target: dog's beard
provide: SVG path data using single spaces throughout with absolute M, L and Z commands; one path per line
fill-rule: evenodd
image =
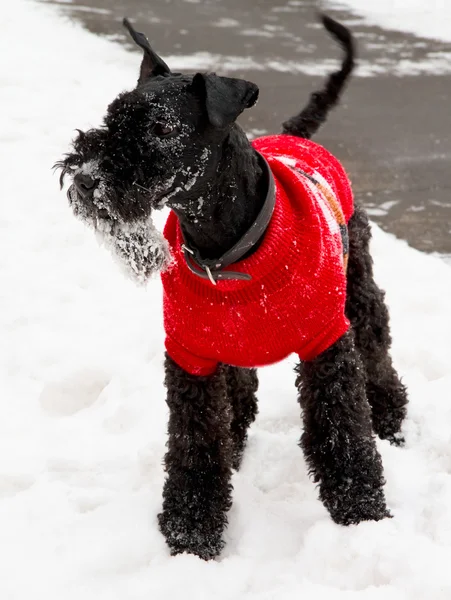
M 151 216 L 131 223 L 125 223 L 111 216 L 100 216 L 94 211 L 89 210 L 85 204 L 79 197 L 75 189 L 71 187 L 68 192 L 70 203 L 76 217 L 95 230 L 98 241 L 110 250 L 113 256 L 123 272 L 138 284 L 144 285 L 153 274 L 167 269 L 171 262 L 171 256 L 168 243 L 161 233 L 155 228 Z
M 103 219 L 98 224 L 96 229 L 97 237 L 111 252 L 127 275 L 131 277 L 138 284 L 145 284 L 154 273 L 165 270 L 171 262 L 171 256 L 168 243 L 161 233 L 156 229 L 150 216 L 145 220 L 139 221 L 129 224 L 120 224 Z

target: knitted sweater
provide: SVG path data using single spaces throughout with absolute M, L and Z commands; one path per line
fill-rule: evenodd
M 214 285 L 207 279 L 202 279 L 189 270 L 181 247 L 183 241 L 178 218 L 171 211 L 163 233 L 169 242 L 174 263 L 162 276 L 164 295 L 164 320 L 167 352 L 176 363 L 191 374 L 206 375 L 213 373 L 220 362 L 243 367 L 258 367 L 279 361 L 296 352 L 302 360 L 311 360 L 327 349 L 349 329 L 349 323 L 344 312 L 346 293 L 346 224 L 354 211 L 350 184 L 342 166 L 326 149 L 311 141 L 284 134 L 259 138 L 253 142 L 253 147 L 267 159 L 275 180 L 276 202 L 271 221 L 257 250 L 247 258 L 225 269 L 252 274 L 252 280 L 223 280 Z

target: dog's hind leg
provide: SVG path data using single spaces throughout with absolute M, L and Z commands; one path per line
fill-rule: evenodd
M 226 390 L 225 367 L 220 365 L 214 375 L 203 377 L 191 375 L 179 367 L 168 355 L 165 363 L 167 395 L 167 401 L 170 412 L 168 430 L 168 449 L 165 457 L 166 479 L 163 492 L 163 511 L 158 517 L 161 531 L 165 537 L 172 554 L 188 552 L 207 560 L 218 556 L 224 544 L 222 537 L 227 521 L 227 513 L 231 505 L 231 477 L 233 448 L 230 432 L 232 413 Z
M 299 364 L 297 368 L 298 377 L 296 383 L 300 393 L 304 427 L 300 444 L 315 482 L 319 484 L 320 498 L 336 523 L 346 525 L 366 520 L 379 520 L 389 515 L 385 502 L 383 487 L 384 483 L 381 457 L 378 453 L 372 429 L 370 408 L 366 398 L 364 372 L 359 355 L 355 347 L 353 331 L 349 330 L 332 346 L 312 361 Z
M 233 445 L 233 461 L 232 465 L 234 469 L 238 470 L 240 466 L 247 438 L 247 432 L 249 427 L 255 419 L 256 415 L 258 411 L 256 393 L 258 388 L 258 379 L 256 369 L 248 369 L 230 366 L 226 366 L 226 372 L 227 392 L 232 406 L 233 416 L 231 426 L 231 430 Z
M 384 294 L 374 281 L 373 274 L 372 260 L 369 249 L 371 234 L 368 218 L 363 208 L 356 206 L 355 211 L 349 222 L 349 257 L 347 275 L 347 292 L 346 313 L 351 322 L 355 335 L 356 345 L 361 355 L 366 372 L 366 392 L 372 411 L 373 426 L 376 433 L 383 439 L 388 439 L 391 443 L 400 444 L 403 440 L 399 433 L 404 418 L 406 414 L 407 396 L 406 388 L 401 382 L 393 366 L 389 351 L 391 343 L 388 311 L 384 301 Z

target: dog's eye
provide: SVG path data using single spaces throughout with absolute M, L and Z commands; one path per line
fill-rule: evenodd
M 170 125 L 159 122 L 155 122 L 152 128 L 152 131 L 156 136 L 161 137 L 168 137 L 174 135 L 178 132 L 178 127 Z

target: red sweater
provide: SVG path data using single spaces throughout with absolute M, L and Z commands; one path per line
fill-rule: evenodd
M 345 253 L 342 234 L 354 209 L 350 184 L 342 166 L 327 150 L 308 140 L 286 135 L 261 137 L 253 142 L 253 147 L 264 156 L 270 165 L 276 183 L 276 202 L 272 218 L 259 248 L 249 257 L 225 269 L 252 274 L 252 280 L 219 280 L 216 286 L 192 273 L 187 266 L 181 247 L 183 242 L 178 219 L 173 212 L 169 214 L 164 233 L 170 245 L 174 263 L 162 276 L 164 295 L 164 320 L 167 352 L 176 363 L 191 374 L 206 375 L 213 373 L 220 362 L 243 367 L 258 367 L 279 361 L 294 352 L 303 360 L 310 360 L 326 350 L 348 330 L 349 324 L 344 312 L 346 293 Z M 306 177 L 306 173 L 314 178 L 315 182 Z

